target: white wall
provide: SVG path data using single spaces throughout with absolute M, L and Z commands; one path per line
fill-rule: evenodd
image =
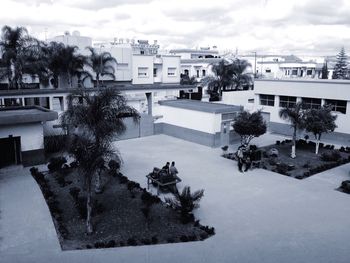
M 153 56 L 151 55 L 133 55 L 132 58 L 132 83 L 135 84 L 152 84 L 153 82 Z M 138 70 L 140 67 L 149 69 L 147 70 L 147 74 L 148 73 L 146 77 L 139 77 L 138 74 Z
M 165 83 L 179 83 L 180 81 L 180 56 L 162 56 L 163 63 L 162 68 L 163 68 L 162 73 L 162 82 Z M 168 68 L 175 68 L 175 75 L 173 76 L 169 76 L 168 73 Z
M 254 90 L 244 90 L 240 91 L 222 92 L 222 100 L 219 102 L 225 104 L 240 106 L 243 106 L 245 110 L 252 111 L 254 110 L 254 103 L 248 102 L 248 100 L 256 98 L 255 97 Z
M 33 123 L 29 124 L 13 125 L 4 126 L 0 126 L 0 138 L 7 138 L 10 134 L 14 137 L 16 137 L 20 136 L 21 138 L 21 151 L 27 151 L 32 150 L 43 149 L 44 148 L 43 141 L 43 128 L 41 124 L 42 123 Z
M 335 112 L 333 113 L 338 116 L 336 122 L 338 128 L 336 128 L 335 132 L 345 133 L 350 134 L 350 82 L 333 80 L 331 81 L 324 80 L 310 81 L 255 81 L 255 110 L 261 109 L 264 112 L 270 113 L 270 121 L 280 123 L 288 123 L 279 117 L 279 96 L 290 96 L 297 97 L 297 101 L 300 101 L 302 97 L 317 98 L 322 99 L 322 105 L 325 99 L 343 100 L 347 101 L 347 105 L 346 114 Z M 275 106 L 260 105 L 260 101 L 259 94 L 275 95 Z
M 159 119 L 155 123 L 165 123 L 185 128 L 191 129 L 208 133 L 213 134 L 221 131 L 221 114 L 209 113 L 191 110 L 172 107 L 168 106 L 160 105 L 153 110 L 155 110 L 154 115 L 159 115 L 163 117 Z

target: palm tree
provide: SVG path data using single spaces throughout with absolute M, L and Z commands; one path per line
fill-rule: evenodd
M 91 216 L 92 180 L 96 175 L 96 183 L 95 192 L 101 192 L 101 182 L 99 172 L 114 151 L 111 148 L 112 141 L 119 135 L 125 132 L 126 127 L 123 121 L 125 118 L 132 117 L 135 123 L 139 118 L 139 114 L 135 109 L 127 105 L 125 99 L 119 92 L 114 89 L 102 89 L 97 91 L 94 96 L 86 91 L 80 89 L 72 93 L 68 98 L 68 108 L 61 117 L 61 124 L 68 129 L 74 127 L 78 127 L 78 132 L 70 134 L 71 140 L 69 151 L 79 164 L 82 176 L 86 179 L 87 193 L 87 232 L 91 234 L 92 230 Z
M 22 78 L 24 73 L 30 68 L 29 62 L 30 58 L 36 50 L 38 42 L 35 38 L 30 37 L 26 28 L 20 27 L 12 28 L 8 26 L 4 26 L 2 29 L 2 33 L 0 43 L 0 48 L 2 52 L 2 63 L 3 68 L 0 73 L 0 79 L 7 79 L 8 81 L 9 88 L 15 88 L 19 89 L 23 86 L 23 82 Z
M 290 107 L 282 108 L 279 112 L 279 117 L 290 122 L 293 129 L 293 135 L 292 139 L 293 143 L 292 148 L 291 157 L 294 158 L 296 157 L 296 135 L 297 131 L 303 129 L 305 125 L 304 118 L 304 114 L 303 105 L 301 102 L 297 102 L 294 107 Z
M 246 72 L 250 65 L 248 61 L 238 59 L 228 60 L 223 59 L 216 64 L 212 64 L 212 70 L 216 76 L 208 76 L 202 80 L 203 84 L 208 86 L 208 93 L 213 97 L 217 96 L 220 99 L 222 95 L 222 91 L 229 90 L 235 90 L 244 89 L 248 86 L 252 84 L 252 75 Z
M 112 64 L 117 64 L 117 62 L 115 58 L 108 52 L 97 53 L 94 48 L 90 47 L 87 47 L 91 54 L 88 58 L 88 63 L 92 70 L 95 72 L 96 76 L 96 85 L 98 89 L 100 86 L 100 77 L 107 76 L 111 77 L 114 81 L 115 77 L 115 74 L 114 76 L 115 70 Z

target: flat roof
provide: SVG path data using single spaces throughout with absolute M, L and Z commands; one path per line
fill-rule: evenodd
M 285 82 L 304 83 L 309 83 L 328 84 L 343 84 L 348 85 L 350 84 L 350 80 L 332 79 L 276 79 L 270 78 L 272 79 L 266 78 L 264 79 L 256 79 L 253 81 L 258 82 L 264 82 L 262 81 L 271 82 Z
M 180 90 L 193 89 L 193 85 L 169 84 L 133 84 L 129 83 L 123 84 L 105 83 L 110 88 L 114 88 L 120 91 L 145 90 L 145 91 L 158 90 Z M 8 90 L 0 90 L 0 96 L 24 95 L 39 95 L 61 93 L 69 93 L 78 89 L 74 88 L 58 88 L 56 89 L 48 88 L 46 89 L 30 89 Z M 96 92 L 99 89 L 93 88 L 85 88 L 86 91 Z
M 161 105 L 168 106 L 178 108 L 187 109 L 197 111 L 212 113 L 218 114 L 219 113 L 230 113 L 237 112 L 242 110 L 242 107 L 240 106 L 223 104 L 219 103 L 206 102 L 194 100 L 180 99 L 182 100 L 169 100 L 159 101 L 160 106 Z
M 58 113 L 38 106 L 20 106 L 18 107 L 10 107 L 0 108 L 0 125 L 9 125 L 18 124 L 31 123 L 56 120 L 58 117 Z

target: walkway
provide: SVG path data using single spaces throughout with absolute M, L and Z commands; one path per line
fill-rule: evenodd
M 205 195 L 196 214 L 203 224 L 215 226 L 217 234 L 206 241 L 175 244 L 93 250 L 61 252 L 48 210 L 34 180 L 27 174 L 12 176 L 1 175 L 0 188 L 0 210 L 1 262 L 100 262 L 107 263 L 130 262 L 134 263 L 181 262 L 242 262 L 295 263 L 299 262 L 318 263 L 349 263 L 350 235 L 350 196 L 333 190 L 338 180 L 348 177 L 350 165 L 342 166 L 329 172 L 314 176 L 302 181 L 259 169 L 242 174 L 237 171 L 236 163 L 220 157 L 221 149 L 214 149 L 166 136 L 161 135 L 117 142 L 116 145 L 122 154 L 124 162 L 123 173 L 133 180 L 140 182 L 142 186 L 146 186 L 145 175 L 155 166 L 161 166 L 167 161 L 176 161 L 182 180 L 180 188 L 189 184 L 193 190 L 205 188 Z M 257 140 L 258 145 L 264 145 L 270 137 Z

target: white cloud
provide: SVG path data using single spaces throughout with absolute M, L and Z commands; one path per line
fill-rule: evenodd
M 35 36 L 43 38 L 46 27 L 50 37 L 60 34 L 67 30 L 78 30 L 84 35 L 90 36 L 97 40 L 111 40 L 115 37 L 147 39 L 151 40 L 158 39 L 163 48 L 169 49 L 176 47 L 192 47 L 210 45 L 216 45 L 223 49 L 237 49 L 243 52 L 250 51 L 304 54 L 316 53 L 335 54 L 342 45 L 349 48 L 350 28 L 350 2 L 343 0 L 325 0 L 321 1 L 307 0 L 223 0 L 219 1 L 199 0 L 179 0 L 175 1 L 157 0 L 46 0 L 2 0 L 0 25 L 26 26 Z

